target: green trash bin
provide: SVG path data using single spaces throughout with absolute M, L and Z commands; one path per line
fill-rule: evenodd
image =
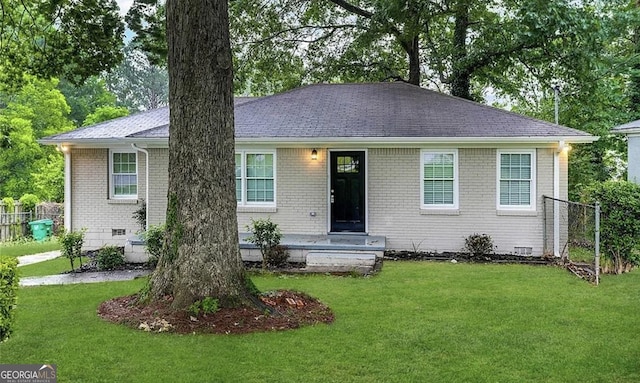
M 53 220 L 49 219 L 44 219 L 40 220 L 34 221 L 29 222 L 30 227 L 32 234 L 34 240 L 38 241 L 42 241 L 51 236 L 53 229 Z

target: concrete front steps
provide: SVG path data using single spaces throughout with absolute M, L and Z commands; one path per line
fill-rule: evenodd
M 304 271 L 313 272 L 349 272 L 353 271 L 364 274 L 371 273 L 374 269 L 377 259 L 383 259 L 386 243 L 386 238 L 382 236 L 354 235 L 341 235 L 337 234 L 323 235 L 313 235 L 285 234 L 280 243 L 288 248 L 291 262 L 306 263 Z M 240 247 L 242 259 L 246 261 L 261 262 L 263 257 L 255 245 L 246 241 L 248 234 L 240 233 Z
M 387 239 L 383 236 L 355 235 L 343 234 L 317 235 L 285 234 L 281 241 L 281 245 L 287 246 L 290 256 L 288 261 L 306 264 L 305 271 L 314 272 L 347 272 L 354 271 L 365 274 L 373 271 L 377 260 L 383 258 Z M 125 247 L 125 256 L 128 262 L 144 262 L 149 258 L 144 249 L 144 242 L 138 238 L 131 238 Z M 241 256 L 244 261 L 261 262 L 262 256 L 259 249 L 253 244 L 247 241 L 249 233 L 240 233 L 239 241 Z
M 325 251 L 315 251 L 307 253 L 305 270 L 312 272 L 348 272 L 353 271 L 364 274 L 368 274 L 373 272 L 376 262 L 376 253 L 370 252 Z

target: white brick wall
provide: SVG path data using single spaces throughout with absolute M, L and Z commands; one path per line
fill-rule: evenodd
M 149 164 L 150 176 L 149 181 L 150 185 L 149 202 L 148 204 L 149 224 L 154 225 L 163 224 L 165 221 L 167 202 L 168 172 L 168 149 L 148 149 L 150 160 Z
M 278 149 L 276 154 L 277 166 L 277 212 L 272 211 L 260 213 L 258 209 L 242 207 L 238 209 L 239 231 L 247 232 L 246 226 L 254 219 L 269 217 L 278 224 L 283 232 L 302 234 L 325 234 L 327 230 L 327 153 L 324 149 L 316 148 L 318 152 L 318 160 L 311 160 L 310 155 L 312 148 L 295 148 L 291 149 Z M 315 216 L 311 216 L 311 212 L 315 212 Z
M 139 208 L 138 200 L 128 201 L 109 200 L 108 177 L 108 149 L 73 149 L 72 154 L 72 227 L 75 231 L 86 227 L 84 249 L 96 249 L 106 244 L 124 246 L 128 237 L 133 236 L 140 228 L 132 216 L 135 210 Z M 144 198 L 145 187 L 144 183 L 145 175 L 145 156 L 138 154 L 138 198 Z M 125 235 L 112 236 L 112 229 L 123 229 L 127 231 Z
M 499 252 L 512 252 L 516 246 L 533 248 L 533 254 L 542 254 L 542 194 L 552 195 L 553 175 L 552 151 L 537 150 L 537 211 L 531 215 L 499 215 L 496 209 L 496 149 L 459 149 L 459 211 L 420 211 L 420 149 L 370 149 L 369 154 L 369 234 L 387 236 L 387 248 L 410 249 L 419 245 L 421 250 L 434 251 L 460 251 L 464 246 L 464 239 L 473 233 L 488 234 L 493 238 Z
M 370 234 L 387 236 L 387 248 L 410 249 L 419 244 L 421 250 L 444 251 L 460 251 L 464 245 L 464 238 L 475 233 L 485 233 L 491 235 L 500 252 L 511 252 L 517 247 L 533 247 L 533 254 L 542 254 L 542 194 L 553 196 L 553 151 L 549 149 L 537 149 L 537 168 L 536 212 L 520 215 L 499 215 L 496 210 L 496 149 L 459 149 L 459 209 L 453 213 L 424 211 L 420 209 L 420 149 L 370 148 L 368 152 L 368 226 Z M 327 149 L 318 148 L 318 160 L 310 160 L 310 148 L 282 148 L 277 150 L 277 209 L 238 207 L 238 229 L 243 232 L 252 219 L 271 217 L 285 233 L 308 234 L 326 234 L 328 224 L 328 188 Z M 88 227 L 86 247 L 99 247 L 102 243 L 123 244 L 127 237 L 135 233 L 139 228 L 130 215 L 138 208 L 137 204 L 115 204 L 107 199 L 108 149 L 84 149 L 73 151 L 73 228 Z M 150 149 L 150 185 L 149 217 L 151 225 L 162 223 L 166 212 L 168 149 Z M 144 198 L 145 155 L 139 153 L 139 198 Z M 561 156 L 561 197 L 566 199 L 567 165 L 566 156 Z M 111 228 L 126 228 L 127 236 L 111 237 Z

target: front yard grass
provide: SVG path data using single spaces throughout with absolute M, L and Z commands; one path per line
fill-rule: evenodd
M 0 242 L 0 255 L 4 256 L 15 257 L 35 254 L 57 250 L 61 249 L 60 245 L 56 239 L 52 237 L 52 239 L 39 242 L 34 241 L 18 242 Z
M 32 287 L 19 289 L 15 332 L 7 342 L 0 344 L 0 363 L 57 364 L 59 382 L 468 382 L 638 382 L 640 378 L 640 275 L 637 271 L 621 276 L 604 276 L 599 288 L 588 284 L 560 268 L 539 266 L 417 262 L 386 262 L 380 275 L 368 278 L 338 277 L 325 275 L 303 276 L 258 275 L 252 278 L 260 290 L 291 289 L 304 291 L 327 303 L 336 313 L 336 321 L 331 325 L 318 325 L 293 331 L 237 335 L 185 335 L 144 333 L 102 321 L 95 313 L 99 303 L 109 298 L 133 293 L 144 285 L 145 280 L 77 285 Z
M 18 268 L 19 275 L 22 277 L 41 276 L 61 274 L 62 272 L 71 270 L 70 262 L 68 258 L 64 257 L 57 257 L 57 258 L 45 261 L 27 265 Z

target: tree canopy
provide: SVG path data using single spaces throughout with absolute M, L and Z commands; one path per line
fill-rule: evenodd
M 111 68 L 121 60 L 123 43 L 124 25 L 118 13 L 119 8 L 114 0 L 55 0 L 43 2 L 31 0 L 0 0 L 0 82 L 14 85 L 21 82 L 24 73 L 47 77 L 64 77 L 77 84 L 82 82 L 91 76 Z
M 276 92 L 306 83 L 329 81 L 353 82 L 376 81 L 393 78 L 440 89 L 461 97 L 479 99 L 486 86 L 505 94 L 518 95 L 524 85 L 549 82 L 555 78 L 569 82 L 582 80 L 591 70 L 598 55 L 603 34 L 602 25 L 609 16 L 598 1 L 542 0 L 525 1 L 505 0 L 484 1 L 478 0 L 368 0 L 356 1 L 336 0 L 314 1 L 284 0 L 267 1 L 235 0 L 230 4 L 232 40 L 235 62 L 235 86 L 237 92 L 257 95 Z M 136 41 L 148 52 L 153 60 L 162 61 L 166 54 L 163 19 L 164 7 L 156 0 L 136 0 L 126 19 L 137 33 Z
M 4 93 L 0 95 L 0 128 L 7 132 L 7 141 L 4 149 L 0 151 L 0 196 L 17 198 L 29 192 L 38 195 L 41 199 L 61 201 L 63 193 L 62 155 L 53 148 L 39 145 L 36 140 L 45 136 L 69 130 L 74 127 L 67 117 L 70 109 L 63 95 L 57 88 L 58 80 L 42 80 L 27 75 L 19 92 L 11 94 Z

